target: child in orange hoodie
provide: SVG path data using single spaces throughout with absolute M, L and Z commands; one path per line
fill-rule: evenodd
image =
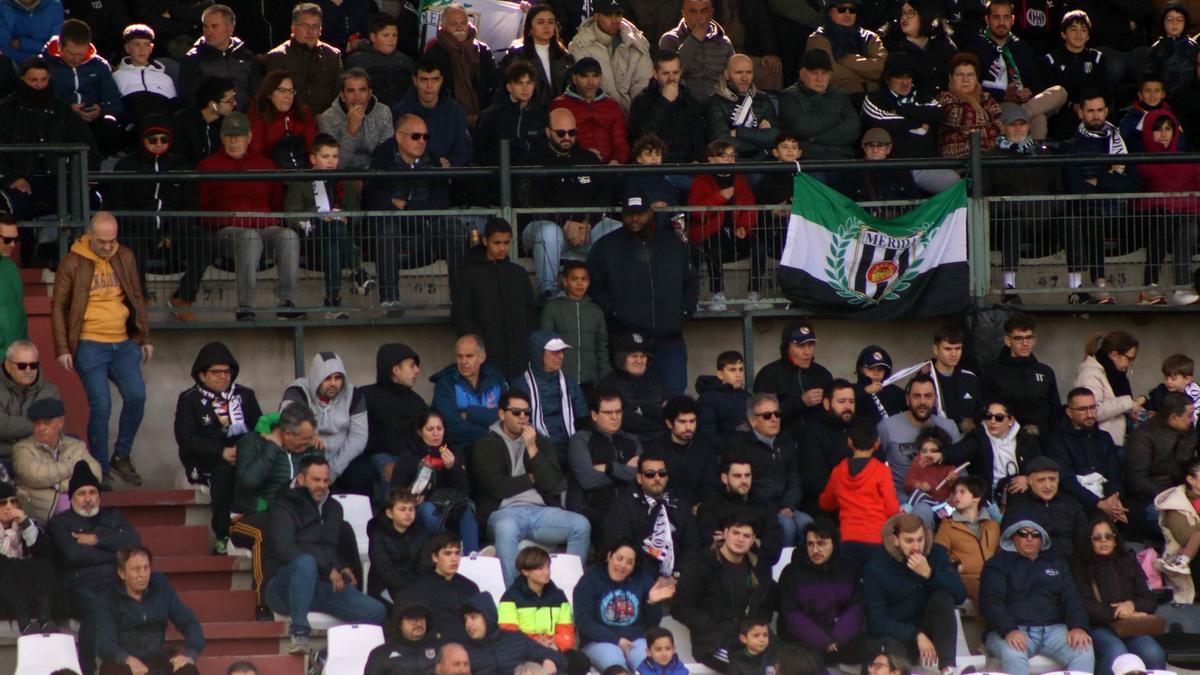
M 875 424 L 865 419 L 858 419 L 851 426 L 847 439 L 853 455 L 834 466 L 826 487 L 819 498 L 819 506 L 826 511 L 838 511 L 843 553 L 847 559 L 861 567 L 877 555 L 883 553 L 882 530 L 887 520 L 900 509 L 889 467 L 874 456 L 880 446 Z

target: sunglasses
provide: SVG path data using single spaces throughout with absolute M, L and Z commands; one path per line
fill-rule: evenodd
M 0 499 L 0 506 L 8 505 L 17 506 L 19 505 L 19 499 L 16 497 L 7 497 L 9 498 Z
M 18 241 L 19 237 L 15 236 L 11 237 L 5 236 L 0 236 L 0 241 L 2 241 L 5 245 L 9 245 L 14 244 Z
M 410 137 L 415 141 L 428 141 L 430 137 L 430 133 L 410 132 L 399 132 Z
M 577 133 L 577 129 L 567 129 L 565 130 L 555 129 L 550 130 L 559 138 L 576 137 Z
M 990 421 L 1003 422 L 1007 420 L 1010 416 L 1006 414 L 1000 413 L 986 413 L 981 417 L 985 421 Z
M 755 416 L 767 420 L 776 418 L 781 417 L 779 411 L 767 411 L 760 413 L 755 413 Z
M 510 407 L 504 410 L 513 415 L 525 417 L 525 416 L 529 416 L 531 412 L 531 408 L 520 408 Z
M 1035 530 L 1028 530 L 1022 529 L 1015 533 L 1015 536 L 1027 539 L 1038 538 L 1039 540 L 1042 536 L 1041 533 Z
M 32 370 L 38 370 L 40 366 L 40 363 L 35 361 L 36 362 L 11 362 L 19 371 Z
M 837 6 L 834 8 L 838 13 L 847 14 L 845 13 L 854 14 L 858 14 L 858 8 L 853 6 Z
M 154 135 L 146 136 L 144 139 L 145 142 L 153 145 L 166 145 L 169 141 L 168 135 L 162 134 L 156 134 Z
M 1116 534 L 1109 532 L 1104 533 L 1098 533 L 1091 536 L 1091 541 L 1112 541 L 1116 539 Z
M 659 470 L 646 470 L 641 472 L 641 475 L 645 478 L 649 479 L 658 478 L 664 478 L 668 477 L 669 473 L 667 469 L 661 469 Z

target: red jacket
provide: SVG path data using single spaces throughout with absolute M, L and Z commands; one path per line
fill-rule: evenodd
M 300 108 L 300 112 L 296 112 L 298 102 L 291 111 L 282 115 L 276 114 L 271 122 L 265 122 L 256 109 L 252 108 L 248 114 L 252 132 L 249 152 L 271 158 L 277 143 L 290 133 L 304 137 L 305 156 L 303 159 L 307 160 L 307 151 L 311 149 L 313 139 L 318 131 L 316 120 L 307 108 Z
M 628 162 L 630 151 L 626 122 L 623 111 L 618 103 L 601 92 L 593 101 L 589 102 L 581 98 L 569 86 L 567 92 L 555 98 L 551 103 L 550 110 L 564 108 L 572 112 L 575 118 L 578 131 L 578 143 L 580 147 L 598 152 L 602 163 L 606 164 L 614 159 L 623 164 Z
M 1143 181 L 1143 192 L 1186 192 L 1200 190 L 1200 164 L 1193 163 L 1171 164 L 1144 164 L 1137 166 Z M 1178 145 L 1180 138 L 1179 122 L 1173 114 L 1164 108 L 1147 113 L 1142 124 L 1144 148 L 1147 153 L 1171 154 L 1179 152 Z M 1165 198 L 1143 198 L 1135 201 L 1135 210 L 1174 213 L 1200 213 L 1200 200 L 1195 197 L 1169 197 Z M 1160 117 L 1169 117 L 1174 123 L 1175 130 L 1169 147 L 1165 148 L 1153 140 L 1153 125 Z
M 882 529 L 889 518 L 899 512 L 900 508 L 895 491 L 891 469 L 881 461 L 872 458 L 857 475 L 851 476 L 849 470 L 849 459 L 842 460 L 832 471 L 827 486 L 820 496 L 819 505 L 822 510 L 839 512 L 842 541 L 882 544 Z
M 688 206 L 754 205 L 756 203 L 752 190 L 741 175 L 735 174 L 733 199 L 728 201 L 722 197 L 715 175 L 697 175 L 689 188 Z M 733 216 L 733 228 L 743 228 L 749 233 L 754 230 L 755 220 L 755 211 L 703 211 L 689 213 L 688 237 L 695 242 L 701 242 L 718 233 L 721 228 L 728 226 L 729 217 Z
M 282 184 L 276 181 L 213 181 L 199 183 L 199 202 L 201 211 L 212 211 L 281 212 L 284 207 L 284 190 Z M 232 159 L 222 148 L 197 164 L 197 170 L 203 172 L 241 172 L 253 170 L 277 170 L 275 163 L 259 154 L 250 151 L 240 160 Z M 279 225 L 279 220 L 272 218 L 254 218 L 222 216 L 204 219 L 204 224 L 211 229 L 218 230 L 225 227 L 241 227 L 262 228 Z

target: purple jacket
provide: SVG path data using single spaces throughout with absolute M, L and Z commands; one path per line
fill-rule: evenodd
M 835 541 L 834 554 L 828 562 L 818 567 L 811 563 L 804 548 L 798 547 L 793 554 L 792 560 L 780 576 L 780 614 L 779 631 L 785 639 L 810 646 L 823 652 L 832 643 L 847 645 L 864 627 L 864 604 L 859 588 L 857 573 L 839 558 L 839 543 Z

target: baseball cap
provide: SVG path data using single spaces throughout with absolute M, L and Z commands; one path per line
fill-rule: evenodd
M 594 57 L 584 57 L 576 62 L 571 71 L 573 75 L 584 74 L 589 72 L 602 73 L 602 69 L 600 64 Z
M 225 116 L 221 123 L 220 132 L 220 136 L 228 136 L 247 135 L 251 133 L 251 125 L 246 115 L 240 112 L 234 111 Z
M 793 329 L 789 337 L 789 341 L 794 344 L 804 344 L 810 342 L 817 342 L 818 338 L 812 326 L 806 322 L 803 322 Z
M 608 2 L 601 0 L 601 2 L 597 3 L 595 11 L 597 13 L 609 15 L 623 15 L 624 10 L 618 0 L 612 0 Z
M 554 352 L 572 348 L 569 344 L 568 344 L 560 337 L 555 336 L 546 342 L 542 349 L 545 351 L 550 351 Z
M 652 209 L 651 201 L 641 193 L 626 196 L 622 201 L 622 214 L 643 213 Z
M 800 66 L 802 68 L 812 70 L 820 69 L 827 70 L 832 70 L 832 63 L 828 53 L 822 50 L 816 49 L 810 49 L 803 54 Z
M 1029 121 L 1030 116 L 1022 106 L 1011 106 L 1004 110 L 1001 117 L 1002 123 L 1006 125 L 1011 124 L 1017 121 Z

